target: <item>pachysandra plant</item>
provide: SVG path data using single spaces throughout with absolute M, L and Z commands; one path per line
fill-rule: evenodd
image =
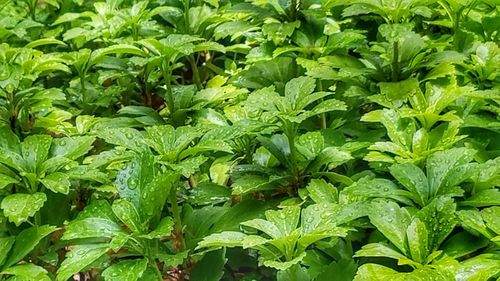
M 500 279 L 500 148 L 499 17 L 498 0 L 324 0 L 320 1 L 240 0 L 4 0 L 0 7 L 0 281 L 184 281 L 263 281 L 388 280 L 487 281 Z

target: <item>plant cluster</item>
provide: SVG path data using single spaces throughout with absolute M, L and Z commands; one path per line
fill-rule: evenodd
M 118 281 L 209 281 L 228 280 L 329 281 L 407 281 L 479 281 L 500 280 L 500 2 L 494 0 L 164 0 L 3 0 L 0 6 L 0 280 L 12 281 L 91 280 Z

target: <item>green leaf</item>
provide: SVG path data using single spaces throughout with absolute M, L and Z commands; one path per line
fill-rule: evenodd
M 18 226 L 22 223 L 27 221 L 28 219 L 36 214 L 44 204 L 47 199 L 46 194 L 39 192 L 32 194 L 25 194 L 21 193 L 13 194 L 6 196 L 2 201 L 0 206 L 4 213 L 7 218 Z
M 311 160 L 318 156 L 325 147 L 324 138 L 321 133 L 322 132 L 308 132 L 300 135 L 296 142 L 296 148 L 306 159 Z
M 227 231 L 219 233 L 212 234 L 203 238 L 204 239 L 198 243 L 197 249 L 204 248 L 229 247 L 236 247 L 241 246 L 244 239 L 247 235 L 240 232 L 232 231 Z
M 105 255 L 109 248 L 107 244 L 86 244 L 82 245 L 76 245 L 71 251 L 66 254 L 66 257 L 62 263 L 57 271 L 56 281 L 66 281 L 76 273 L 78 273 L 98 259 L 104 255 Z
M 428 234 L 429 251 L 431 252 L 437 250 L 439 246 L 453 230 L 456 224 L 456 206 L 452 198 L 448 197 L 440 197 L 435 199 L 430 203 L 419 211 L 415 216 L 425 223 Z
M 496 206 L 488 208 L 486 208 L 481 210 L 481 215 L 483 219 L 487 226 L 497 234 L 500 235 L 500 207 Z
M 9 252 L 11 249 L 15 241 L 15 237 L 13 236 L 9 236 L 11 237 L 4 237 L 0 238 L 0 266 L 3 264 L 7 257 Z
M 202 281 L 220 281 L 224 273 L 224 266 L 226 262 L 225 254 L 226 252 L 224 248 L 219 250 L 213 251 L 206 253 L 202 259 L 196 263 L 194 267 L 191 272 L 190 278 L 193 280 Z
M 270 260 L 265 260 L 262 265 L 269 267 L 282 271 L 286 270 L 292 267 L 293 266 L 298 264 L 305 258 L 306 254 L 304 251 L 303 253 L 292 259 L 284 262 L 280 261 Z
M 142 234 L 144 230 L 144 227 L 141 222 L 140 217 L 136 209 L 133 204 L 129 201 L 125 199 L 118 199 L 113 202 L 112 209 L 115 215 L 131 230 L 135 233 Z
M 299 222 L 300 216 L 300 206 L 289 206 L 279 210 L 269 210 L 265 212 L 265 216 L 267 220 L 277 227 L 280 232 L 282 236 L 288 235 L 289 234 L 296 229 Z
M 418 218 L 414 218 L 408 227 L 406 231 L 407 238 L 409 251 L 413 260 L 421 264 L 425 263 L 425 260 L 429 253 L 428 244 L 429 246 L 428 235 L 429 237 L 428 230 L 426 224 L 419 219 Z
M 390 172 L 407 190 L 416 195 L 419 200 L 417 202 L 420 206 L 424 206 L 426 204 L 429 197 L 429 188 L 427 179 L 425 175 L 422 170 L 413 164 L 406 163 L 404 164 L 396 164 L 390 167 Z
M 25 45 L 25 48 L 35 48 L 39 46 L 50 45 L 61 45 L 65 46 L 67 45 L 63 42 L 59 40 L 52 38 L 42 38 L 31 42 Z
M 381 92 L 385 97 L 391 101 L 398 101 L 405 100 L 420 91 L 418 80 L 415 78 L 411 78 L 406 80 L 395 82 L 382 82 L 378 83 Z
M 108 47 L 96 50 L 92 52 L 91 57 L 89 61 L 89 66 L 91 66 L 99 62 L 99 60 L 103 58 L 105 56 L 111 54 L 130 54 L 142 57 L 146 57 L 146 53 L 140 49 L 134 46 L 126 44 L 116 44 L 118 45 L 113 45 Z
M 296 78 L 289 81 L 285 86 L 285 97 L 288 99 L 292 106 L 291 110 L 301 109 L 305 106 L 301 102 L 308 96 L 313 92 L 316 86 L 316 80 L 309 77 L 304 76 Z
M 50 147 L 52 143 L 52 138 L 47 135 L 31 135 L 24 140 L 22 144 L 22 155 L 25 161 L 31 172 L 36 172 L 38 167 L 47 159 L 49 152 Z
M 463 206 L 482 207 L 484 207 L 496 205 L 500 205 L 500 190 L 496 189 L 484 189 L 486 190 L 481 190 L 476 193 L 464 201 L 460 202 L 459 204 Z
M 329 280 L 330 276 L 335 276 L 341 280 L 353 280 L 357 269 L 357 265 L 353 258 L 344 258 L 340 260 L 332 262 L 328 266 L 324 267 L 325 269 L 318 276 L 315 280 L 319 281 L 322 280 Z
M 51 155 L 63 157 L 68 158 L 73 160 L 78 158 L 84 155 L 93 148 L 92 144 L 95 142 L 95 137 L 87 136 L 81 136 L 77 137 L 66 137 L 62 138 L 54 139 L 51 149 Z
M 16 134 L 14 134 L 10 128 L 11 127 L 0 125 L 0 137 L 4 141 L 0 142 L 0 148 L 4 148 L 15 153 L 16 153 L 20 154 L 21 150 L 20 149 L 21 147 L 19 139 Z
M 321 179 L 312 179 L 310 183 L 306 187 L 309 197 L 316 203 L 322 203 L 324 202 L 329 203 L 333 203 L 338 202 L 338 192 L 336 188 L 331 184 Z
M 489 240 L 483 237 L 473 236 L 467 232 L 463 231 L 452 236 L 446 240 L 443 244 L 441 248 L 446 255 L 452 258 L 460 258 L 476 251 L 487 246 L 489 244 Z
M 369 215 L 371 223 L 404 254 L 408 254 L 406 246 L 407 239 L 406 238 L 406 230 L 410 224 L 410 214 L 406 209 L 398 207 L 400 206 L 393 202 L 376 201 L 372 203 L 372 210 Z
M 376 264 L 365 264 L 360 267 L 354 280 L 357 281 L 374 280 L 381 281 L 386 280 L 397 281 L 416 280 L 420 281 L 429 280 L 446 281 L 451 280 L 455 280 L 453 274 L 454 274 L 455 264 L 450 262 L 447 262 L 442 265 L 434 264 L 420 267 L 410 272 L 398 272 L 390 268 Z
M 231 36 L 231 42 L 238 38 L 245 35 L 250 32 L 258 30 L 259 28 L 245 21 L 231 21 L 229 22 L 223 23 L 217 26 L 214 31 L 215 40 L 222 39 L 226 37 Z
M 135 259 L 133 260 L 127 260 L 121 261 L 108 267 L 102 272 L 102 276 L 105 281 L 136 281 L 143 276 L 143 274 L 146 270 L 148 263 L 147 259 Z
M 112 238 L 119 233 L 124 232 L 120 226 L 114 221 L 108 219 L 102 218 L 86 218 L 82 219 L 77 219 L 71 222 L 66 226 L 65 231 L 61 239 L 64 240 L 78 239 L 93 238 Z
M 477 210 L 462 210 L 457 212 L 457 215 L 463 228 L 472 233 L 477 235 L 478 233 L 483 235 L 488 238 L 493 238 L 493 233 L 488 229 L 481 216 L 481 213 Z
M 452 187 L 472 176 L 468 172 L 472 170 L 465 165 L 471 161 L 476 152 L 475 150 L 466 148 L 455 148 L 444 151 L 437 152 L 429 157 L 426 164 L 430 190 L 432 197 L 441 194 L 446 194 L 448 188 Z
M 496 275 L 500 272 L 500 260 L 498 254 L 486 253 L 488 254 L 482 254 L 466 260 L 461 263 L 455 277 L 457 281 L 458 280 L 487 280 L 492 277 Z
M 68 194 L 69 193 L 69 189 L 71 185 L 68 175 L 64 173 L 58 172 L 47 175 L 45 178 L 44 178 L 39 181 L 47 188 L 51 190 L 56 193 Z
M 104 128 L 97 131 L 97 135 L 108 143 L 124 147 L 131 150 L 136 151 L 140 151 L 144 150 L 145 143 L 142 134 L 138 131 L 132 128 Z
M 364 245 L 361 249 L 356 252 L 354 256 L 357 257 L 376 257 L 391 258 L 397 260 L 399 265 L 400 264 L 419 265 L 408 258 L 404 255 L 387 245 L 380 243 L 373 243 Z
M 349 152 L 336 147 L 327 147 L 321 151 L 314 161 L 311 162 L 307 168 L 308 171 L 315 172 L 319 171 L 324 167 L 329 170 L 333 169 L 338 166 L 345 163 L 353 158 Z
M 51 280 L 46 269 L 31 263 L 23 264 L 14 266 L 6 269 L 1 272 L 0 273 L 1 274 L 9 275 L 13 275 L 17 277 L 22 278 L 25 280 L 49 281 Z
M 58 229 L 58 227 L 46 225 L 41 226 L 36 226 L 26 229 L 22 231 L 16 236 L 16 240 L 8 258 L 3 267 L 3 268 L 7 268 L 17 263 L 21 260 L 38 245 L 39 242 L 45 237 Z
M 9 185 L 19 183 L 19 181 L 9 176 L 2 174 L 0 174 L 0 189 L 4 188 Z
M 183 127 L 175 128 L 169 125 L 165 125 L 163 126 L 154 126 L 146 128 L 148 136 L 146 140 L 147 144 L 160 154 L 162 160 L 175 162 L 180 160 L 179 157 L 184 157 L 188 155 L 181 156 L 181 152 L 188 148 L 188 147 L 194 140 L 202 135 L 202 133 L 199 129 L 185 126 Z
M 153 239 L 158 238 L 160 239 L 171 235 L 174 228 L 174 223 L 171 217 L 164 217 L 160 222 L 155 229 L 148 234 L 141 236 L 149 239 Z
M 306 118 L 324 113 L 330 112 L 333 111 L 343 111 L 347 110 L 347 108 L 346 104 L 342 101 L 341 101 L 334 99 L 329 99 L 320 103 L 309 111 L 303 114 L 308 117 Z

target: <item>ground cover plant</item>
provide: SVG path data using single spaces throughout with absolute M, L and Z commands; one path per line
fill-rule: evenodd
M 215 281 L 220 280 L 355 281 L 487 281 L 500 280 L 500 2 L 496 0 L 151 0 L 0 0 L 0 281 L 90 281 Z

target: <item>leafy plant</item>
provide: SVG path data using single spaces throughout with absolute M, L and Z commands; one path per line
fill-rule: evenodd
M 4 0 L 0 6 L 0 236 L 0 281 L 74 281 L 78 280 L 129 281 L 230 281 L 417 280 L 462 281 L 497 280 L 500 276 L 499 236 L 500 176 L 499 12 L 497 0 L 368 0 L 364 1 L 206 0 L 26 0 L 20 1 Z

